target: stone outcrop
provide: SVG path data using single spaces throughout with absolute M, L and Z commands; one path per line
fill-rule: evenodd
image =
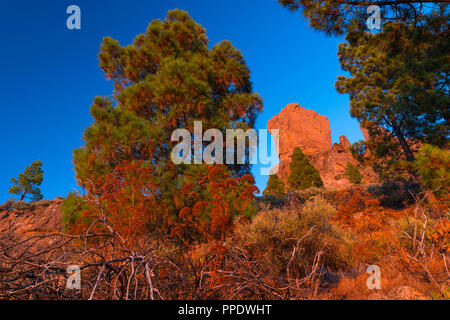
M 314 111 L 302 108 L 297 103 L 290 103 L 277 115 L 268 121 L 268 127 L 269 131 L 273 129 L 280 129 L 279 154 L 281 161 L 289 159 L 293 151 L 296 146 L 301 146 L 302 150 L 305 154 L 312 154 L 330 151 L 332 146 L 330 123 L 327 117 L 320 115 Z
M 36 202 L 23 204 L 7 210 L 3 205 L 0 209 L 0 240 L 3 245 L 10 243 L 17 243 L 34 236 L 55 233 L 60 233 L 62 228 L 62 221 L 61 212 L 62 198 L 58 198 L 52 201 L 47 200 Z M 48 238 L 47 239 L 37 242 L 32 247 L 32 251 L 39 250 L 52 244 L 56 239 Z
M 289 175 L 289 167 L 290 159 L 295 147 L 300 147 L 311 163 L 319 172 L 326 188 L 344 188 L 352 185 L 344 175 L 347 162 L 350 162 L 357 166 L 360 166 L 354 158 L 349 150 L 351 144 L 345 136 L 341 136 L 339 143 L 332 144 L 330 122 L 328 118 L 317 113 L 317 112 L 303 108 L 298 103 L 291 103 L 281 110 L 279 114 L 269 120 L 267 127 L 270 132 L 275 129 L 279 129 L 279 142 L 278 151 L 280 159 L 278 174 L 281 179 L 286 183 Z M 367 168 L 359 168 L 366 181 L 373 178 L 371 174 L 363 175 Z

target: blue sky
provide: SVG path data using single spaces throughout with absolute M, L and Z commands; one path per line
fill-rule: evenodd
M 168 10 L 176 8 L 187 10 L 192 17 L 205 28 L 211 45 L 225 39 L 241 50 L 251 70 L 251 77 L 255 90 L 263 97 L 265 109 L 258 119 L 256 128 L 266 128 L 267 121 L 281 110 L 287 103 L 296 102 L 306 108 L 314 110 L 330 119 L 333 142 L 337 142 L 339 136 L 345 134 L 352 143 L 362 138 L 357 121 L 350 118 L 348 97 L 337 93 L 334 86 L 337 76 L 342 74 L 337 57 L 337 45 L 343 38 L 329 37 L 310 28 L 299 12 L 293 13 L 281 7 L 276 0 L 180 0 L 176 1 L 120 0 L 53 0 L 2 1 L 0 5 L 0 35 L 2 42 L 0 53 L 0 102 L 1 114 L 0 137 L 0 203 L 9 198 L 8 191 L 11 177 L 15 177 L 32 162 L 39 159 L 44 163 L 44 182 L 41 189 L 46 199 L 63 196 L 77 187 L 72 166 L 72 150 L 82 145 L 82 131 L 92 123 L 88 108 L 95 96 L 106 96 L 112 93 L 112 83 L 106 80 L 98 65 L 97 55 L 102 38 L 109 35 L 124 45 L 130 44 L 137 34 L 144 32 L 149 22 L 154 19 L 163 19 Z M 82 30 L 71 30 L 66 29 L 66 8 L 73 3 L 81 7 L 82 14 Z M 264 189 L 268 177 L 260 177 L 255 169 L 255 175 L 258 187 Z

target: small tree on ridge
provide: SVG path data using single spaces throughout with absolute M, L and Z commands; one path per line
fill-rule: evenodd
M 20 196 L 20 201 L 24 200 L 26 196 L 33 201 L 40 201 L 43 197 L 39 188 L 43 181 L 43 177 L 42 162 L 38 160 L 29 165 L 23 173 L 19 174 L 18 179 L 12 178 L 10 182 L 14 185 L 9 189 L 9 193 Z

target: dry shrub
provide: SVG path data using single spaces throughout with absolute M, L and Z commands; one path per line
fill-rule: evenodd
M 361 187 L 355 188 L 341 192 L 338 196 L 339 202 L 338 211 L 334 221 L 344 228 L 352 233 L 354 242 L 353 243 L 352 255 L 357 263 L 372 263 L 377 261 L 388 254 L 389 244 L 393 241 L 394 235 L 390 226 L 392 219 L 398 217 L 399 213 L 393 210 L 381 207 L 379 200 Z
M 292 206 L 282 209 L 263 211 L 253 218 L 252 222 L 242 222 L 238 224 L 233 237 L 222 245 L 221 260 L 210 260 L 216 261 L 215 265 L 206 263 L 202 270 L 201 283 L 202 290 L 209 298 L 228 299 L 301 299 L 316 298 L 323 285 L 322 276 L 330 269 L 346 268 L 348 264 L 348 253 L 346 241 L 337 228 L 330 224 L 330 219 L 336 210 L 328 203 L 320 198 L 310 200 L 305 206 L 296 208 Z
M 387 210 L 373 202 L 368 202 L 364 194 L 354 194 L 355 199 L 349 199 L 349 203 L 341 208 L 349 208 L 353 218 L 350 223 L 345 224 L 345 219 L 339 222 L 352 230 L 355 240 L 353 255 L 358 259 L 361 266 L 375 264 L 381 266 L 382 290 L 378 292 L 367 290 L 366 281 L 368 276 L 365 272 L 365 267 L 358 271 L 356 276 L 349 273 L 345 274 L 338 286 L 322 297 L 326 299 L 332 298 L 343 299 L 411 299 L 421 298 L 450 299 L 449 290 L 450 279 L 448 250 L 449 236 L 448 211 L 441 212 L 434 219 L 433 209 L 427 201 L 430 197 L 426 194 L 415 195 L 415 205 L 400 211 Z M 404 296 L 398 296 L 398 292 L 403 292 Z M 355 214 L 355 210 L 362 210 Z
M 334 208 L 321 198 L 315 198 L 306 203 L 299 211 L 292 208 L 260 212 L 250 224 L 241 224 L 236 232 L 239 245 L 251 252 L 256 259 L 260 260 L 262 269 L 276 275 L 286 275 L 288 264 L 291 273 L 298 277 L 308 274 L 318 252 L 323 251 L 320 262 L 325 267 L 336 270 L 349 264 L 344 236 L 337 227 L 332 225 L 330 221 L 335 212 Z M 295 254 L 292 253 L 295 247 Z
M 338 204 L 338 208 L 337 213 L 335 220 L 347 226 L 353 226 L 355 223 L 355 214 L 366 210 L 379 209 L 379 201 L 367 192 L 360 186 L 354 188 L 347 190 L 342 191 L 336 195 Z
M 296 194 L 305 202 L 315 197 L 321 196 L 324 189 L 322 188 L 312 187 L 307 189 L 299 190 L 295 191 Z
M 237 178 L 225 165 L 205 165 L 200 167 L 198 171 L 192 173 L 191 181 L 183 186 L 181 193 L 186 205 L 179 213 L 180 223 L 170 232 L 174 239 L 179 239 L 187 251 L 176 257 L 182 260 L 180 264 L 192 266 L 191 273 L 199 284 L 196 295 L 205 298 L 209 298 L 216 293 L 213 288 L 221 287 L 224 281 L 221 275 L 222 269 L 226 259 L 224 241 L 233 232 L 237 220 L 248 220 L 255 212 L 253 206 L 255 193 L 259 193 L 258 189 L 254 184 L 254 178 L 249 174 Z M 199 270 L 198 245 L 204 243 L 207 249 L 202 250 L 203 259 L 199 259 L 203 264 Z M 207 255 L 212 259 L 206 259 Z M 205 279 L 202 275 L 208 275 Z M 205 280 L 207 284 L 203 284 Z
M 311 195 L 305 203 L 292 201 L 283 207 L 271 210 L 267 208 L 251 219 L 254 185 L 250 177 L 233 178 L 222 168 L 205 167 L 196 183 L 183 190 L 187 207 L 181 215 L 184 219 L 177 230 L 181 232 L 174 237 L 164 236 L 155 237 L 151 227 L 164 221 L 164 212 L 145 191 L 158 186 L 151 183 L 151 173 L 131 164 L 116 171 L 85 198 L 89 205 L 84 214 L 89 223 L 79 225 L 79 233 L 45 235 L 61 239 L 37 253 L 26 252 L 37 240 L 31 236 L 24 244 L 0 240 L 0 252 L 7 257 L 0 266 L 0 295 L 10 299 L 26 297 L 60 299 L 311 299 L 394 299 L 400 288 L 413 288 L 427 298 L 449 299 L 450 263 L 448 253 L 450 215 L 446 207 L 429 205 L 430 196 L 425 194 L 415 199 L 416 204 L 400 211 L 383 208 L 377 199 L 360 187 L 334 194 L 338 205 L 338 211 L 325 199 L 323 191 Z M 83 274 L 83 291 L 73 294 L 64 289 L 65 283 L 57 284 L 52 278 L 64 280 L 66 267 L 71 264 L 80 264 Z M 367 276 L 365 269 L 368 264 L 380 265 L 382 273 L 382 292 L 368 291 L 366 284 Z M 324 278 L 331 273 L 342 278 L 336 288 L 324 285 Z
M 388 300 L 397 299 L 401 300 L 408 299 L 429 299 L 435 290 L 429 283 L 418 278 L 417 276 L 398 268 L 397 262 L 391 258 L 378 263 L 380 268 L 381 282 L 381 289 L 369 290 L 367 284 L 367 280 L 369 276 L 366 272 L 367 265 L 363 265 L 360 269 L 351 274 L 346 274 L 341 280 L 338 285 L 319 297 L 322 299 L 357 300 Z M 410 292 L 415 294 L 412 296 L 395 294 L 396 289 L 408 287 Z
M 434 208 L 427 201 L 429 195 L 425 192 L 416 196 L 416 204 L 411 210 L 407 211 L 402 222 L 395 225 L 398 233 L 398 240 L 392 243 L 391 247 L 391 251 L 397 259 L 397 268 L 401 268 L 404 272 L 412 274 L 423 282 L 433 286 L 434 292 L 428 292 L 438 298 L 444 298 L 449 299 L 450 275 L 449 267 L 450 263 L 449 255 L 450 229 L 449 220 L 450 216 L 448 208 L 442 212 L 435 218 Z

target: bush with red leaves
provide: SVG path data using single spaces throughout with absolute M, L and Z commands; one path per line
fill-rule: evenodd
M 201 241 L 220 240 L 225 238 L 234 228 L 236 219 L 244 219 L 252 216 L 255 212 L 253 205 L 253 201 L 255 194 L 260 192 L 254 184 L 254 178 L 249 173 L 239 178 L 234 176 L 230 170 L 224 165 L 205 165 L 198 168 L 191 176 L 183 187 L 181 194 L 187 205 L 178 213 L 182 223 L 171 233 L 184 241 Z

